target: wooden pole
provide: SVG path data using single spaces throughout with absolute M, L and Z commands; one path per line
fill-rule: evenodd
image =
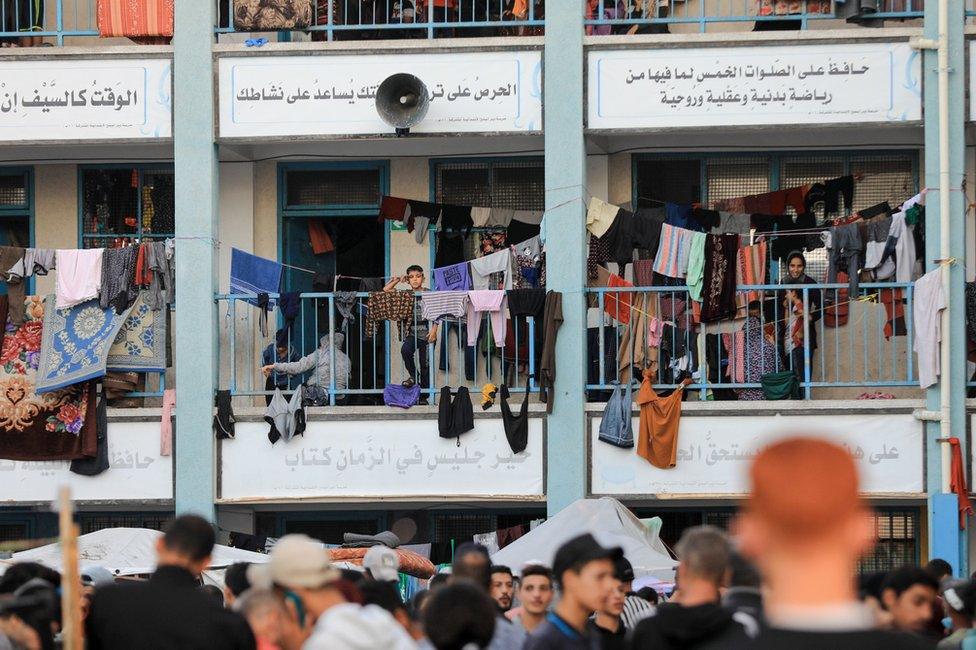
M 59 491 L 59 529 L 63 563 L 62 578 L 62 626 L 63 650 L 83 650 L 83 638 L 80 599 L 81 586 L 78 562 L 78 528 L 73 519 L 73 507 L 70 487 L 62 486 Z

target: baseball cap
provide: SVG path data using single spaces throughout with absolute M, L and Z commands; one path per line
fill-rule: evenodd
M 283 537 L 274 545 L 267 563 L 261 564 L 254 564 L 248 568 L 247 576 L 252 586 L 268 588 L 276 584 L 284 587 L 317 589 L 337 580 L 341 575 L 341 571 L 332 565 L 329 554 L 322 544 L 303 534 L 291 534 Z
M 557 580 L 561 580 L 563 574 L 574 565 L 594 560 L 605 559 L 611 560 L 615 563 L 624 556 L 621 547 L 608 548 L 601 546 L 591 534 L 584 534 L 570 540 L 562 545 L 556 552 L 553 564 L 553 573 Z
M 363 567 L 368 570 L 375 580 L 385 582 L 398 580 L 399 558 L 397 554 L 394 550 L 382 545 L 377 545 L 368 549 L 363 558 Z
M 616 579 L 622 582 L 632 582 L 635 578 L 632 565 L 626 557 L 621 556 L 620 558 L 615 561 L 615 568 L 614 573 Z

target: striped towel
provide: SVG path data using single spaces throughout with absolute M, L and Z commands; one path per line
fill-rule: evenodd
M 424 320 L 434 321 L 446 316 L 460 318 L 465 315 L 468 301 L 468 291 L 426 291 L 421 293 L 422 309 L 422 316 Z
M 142 0 L 136 3 L 129 0 L 97 0 L 97 25 L 101 37 L 119 37 L 172 36 L 174 29 L 174 0 Z
M 668 224 L 662 225 L 660 242 L 654 264 L 654 272 L 673 278 L 686 278 L 694 231 L 672 226 Z
M 740 247 L 738 252 L 737 267 L 737 285 L 745 285 L 766 284 L 766 264 L 767 242 L 762 241 L 751 246 Z M 736 292 L 737 319 L 747 317 L 747 307 L 750 302 L 763 299 L 763 292 L 758 290 L 742 292 Z

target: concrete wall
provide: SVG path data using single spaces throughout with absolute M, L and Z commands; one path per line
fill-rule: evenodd
M 39 165 L 34 167 L 35 179 L 35 242 L 38 248 L 76 248 L 80 246 L 78 231 L 78 169 L 76 165 Z M 54 293 L 54 273 L 36 278 L 35 291 L 40 294 Z

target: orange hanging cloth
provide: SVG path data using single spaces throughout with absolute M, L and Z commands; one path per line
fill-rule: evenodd
M 317 255 L 335 251 L 333 242 L 325 225 L 320 219 L 308 219 L 308 229 L 309 239 L 312 247 L 313 253 Z
M 967 515 L 972 516 L 974 513 L 972 505 L 968 495 L 968 490 L 963 463 L 959 438 L 952 436 L 949 440 L 951 451 L 950 489 L 957 494 L 960 522 L 960 531 L 966 528 Z
M 680 386 L 668 397 L 659 398 L 652 387 L 649 373 L 645 372 L 644 378 L 636 400 L 640 409 L 637 453 L 654 466 L 663 469 L 673 468 L 676 464 L 677 439 L 681 413 L 681 402 L 685 383 Z

